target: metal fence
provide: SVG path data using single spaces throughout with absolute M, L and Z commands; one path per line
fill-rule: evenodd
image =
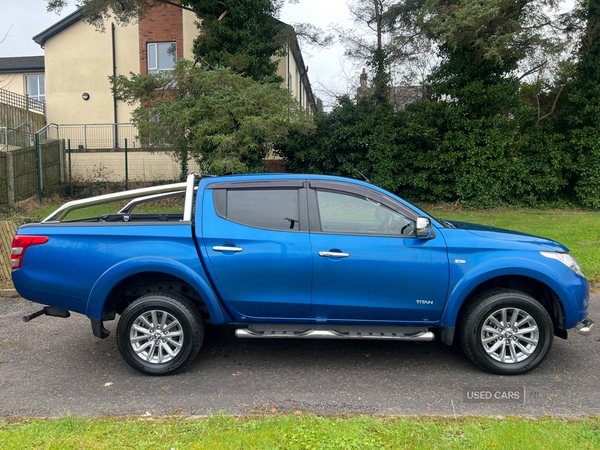
M 66 142 L 70 141 L 72 149 L 107 149 L 124 148 L 126 138 L 128 147 L 132 149 L 141 148 L 140 142 L 137 136 L 137 130 L 133 124 L 129 123 L 123 123 L 117 124 L 111 123 L 109 124 L 64 124 L 66 125 L 49 124 L 39 130 L 40 138 L 44 141 L 56 139 L 64 140 Z
M 35 144 L 34 134 L 6 127 L 0 127 L 0 152 L 8 151 L 9 150 L 23 147 L 27 147 L 31 146 Z

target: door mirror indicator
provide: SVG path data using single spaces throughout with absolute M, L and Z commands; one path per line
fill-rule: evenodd
M 430 219 L 425 217 L 418 217 L 416 221 L 416 227 L 417 237 L 420 239 L 430 239 L 432 232 Z

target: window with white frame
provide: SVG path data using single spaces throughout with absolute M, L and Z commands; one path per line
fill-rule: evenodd
M 25 93 L 32 99 L 40 101 L 45 101 L 45 96 L 44 75 L 34 75 L 30 76 L 25 76 Z
M 176 42 L 168 42 L 164 43 L 151 43 L 147 44 L 147 54 L 148 74 L 157 73 L 161 71 L 172 70 L 176 62 L 177 57 L 176 46 Z

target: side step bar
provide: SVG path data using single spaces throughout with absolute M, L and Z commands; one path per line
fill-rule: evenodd
M 592 330 L 595 326 L 595 324 L 591 319 L 587 318 L 581 322 L 582 327 L 578 329 L 578 332 L 582 335 L 586 336 L 590 334 Z
M 384 331 L 354 331 L 350 330 L 346 331 L 339 331 L 331 329 L 310 329 L 302 331 L 289 330 L 253 330 L 248 327 L 243 329 L 236 329 L 235 333 L 237 338 L 292 338 L 309 339 L 313 338 L 326 339 L 379 339 L 390 340 L 413 341 L 432 341 L 436 338 L 433 333 L 429 331 L 408 332 L 403 332 L 399 329 Z

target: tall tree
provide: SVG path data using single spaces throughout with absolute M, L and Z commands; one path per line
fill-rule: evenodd
M 305 111 L 288 91 L 280 89 L 274 84 L 259 83 L 249 78 L 234 73 L 229 69 L 204 70 L 190 61 L 180 60 L 172 71 L 145 76 L 132 74 L 129 78 L 122 75 L 113 80 L 113 88 L 118 98 L 138 107 L 133 112 L 133 122 L 136 126 L 141 140 L 155 147 L 171 147 L 177 149 L 176 156 L 183 162 L 187 161 L 188 148 L 204 173 L 218 174 L 260 172 L 265 170 L 264 160 L 278 140 L 286 138 L 289 128 L 307 130 L 311 128 L 312 122 Z
M 420 107 L 409 108 L 409 129 L 414 139 L 403 144 L 405 153 L 415 153 L 415 163 L 448 192 L 465 203 L 489 207 L 518 199 L 522 202 L 552 201 L 565 185 L 566 181 L 564 166 L 569 164 L 569 156 L 564 154 L 561 137 L 556 134 L 548 120 L 540 121 L 544 114 L 523 100 L 519 75 L 519 64 L 533 49 L 558 50 L 561 43 L 549 32 L 552 21 L 545 9 L 552 4 L 543 0 L 485 0 L 478 2 L 463 0 L 428 0 L 423 2 L 415 19 L 430 38 L 438 42 L 439 65 L 428 78 L 434 97 Z M 430 151 L 416 154 L 415 144 Z M 433 188 L 427 194 L 434 198 L 441 194 Z M 439 175 L 430 170 L 437 167 Z
M 441 43 L 446 43 L 453 47 L 466 44 L 482 58 L 500 60 L 505 56 L 522 58 L 529 49 L 536 46 L 556 44 L 556 37 L 551 33 L 553 24 L 559 19 L 552 17 L 550 13 L 558 6 L 558 0 L 485 0 L 478 2 L 467 0 L 425 0 L 418 13 L 417 19 L 423 28 Z
M 576 14 L 582 23 L 583 27 L 577 52 L 578 60 L 574 68 L 573 79 L 569 86 L 569 103 L 566 117 L 569 123 L 570 141 L 570 146 L 573 150 L 577 166 L 575 182 L 575 191 L 578 198 L 585 206 L 600 210 L 600 0 L 586 0 L 579 3 Z
M 371 95 L 379 104 L 389 102 L 390 77 L 388 56 L 390 50 L 384 45 L 385 35 L 389 30 L 385 28 L 384 16 L 391 5 L 391 0 L 354 0 L 348 4 L 352 18 L 355 24 L 355 28 L 347 29 L 337 26 L 335 30 L 339 33 L 340 40 L 345 47 L 345 55 L 354 60 L 368 64 L 373 77 Z
M 224 2 L 201 0 L 186 0 L 197 12 L 198 16 L 202 19 L 199 26 L 200 32 L 194 43 L 194 53 L 197 60 L 212 67 L 230 67 L 233 71 L 252 78 L 256 81 L 264 81 L 281 83 L 282 79 L 276 75 L 278 64 L 271 56 L 285 56 L 285 40 L 282 33 L 285 25 L 274 18 L 280 6 L 270 0 L 228 0 Z
M 548 60 L 559 54 L 568 45 L 562 32 L 571 26 L 568 14 L 558 14 L 557 7 L 560 0 L 484 0 L 476 2 L 469 0 L 397 0 L 390 4 L 384 19 L 384 23 L 390 37 L 388 47 L 391 60 L 398 60 L 408 66 L 399 70 L 414 74 L 414 67 L 433 72 L 431 62 L 437 60 L 433 55 L 439 46 L 447 44 L 450 50 L 466 45 L 469 50 L 475 52 L 479 59 L 494 59 L 501 61 L 503 57 L 515 58 L 520 61 L 527 57 L 536 63 L 521 70 L 534 72 L 548 66 Z

